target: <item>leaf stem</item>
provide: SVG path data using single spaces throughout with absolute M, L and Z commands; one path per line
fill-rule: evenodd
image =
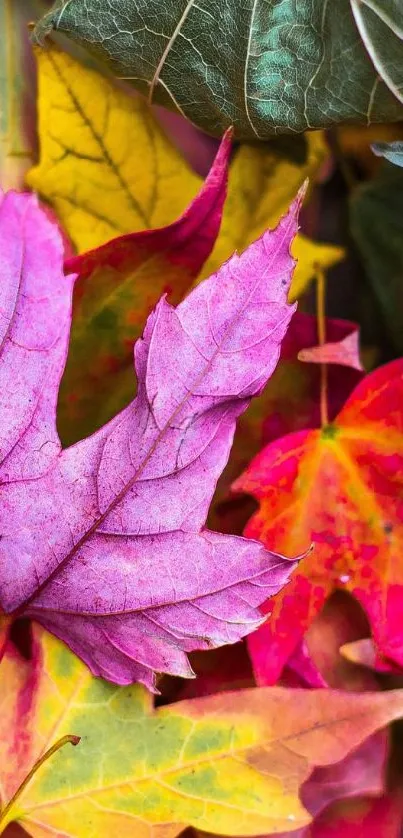
M 315 267 L 316 272 L 317 294 L 317 311 L 318 341 L 320 346 L 324 345 L 326 341 L 326 326 L 325 303 L 326 277 L 321 267 L 317 264 Z M 320 406 L 321 428 L 325 427 L 329 424 L 328 401 L 328 369 L 327 364 L 323 363 L 320 366 Z
M 1 813 L 0 811 L 0 826 L 2 822 L 4 828 L 7 824 L 6 819 L 12 808 L 31 780 L 44 763 L 53 756 L 56 752 L 69 743 L 75 746 L 79 743 L 81 737 L 73 735 L 66 735 L 54 743 L 37 761 L 20 785 Z

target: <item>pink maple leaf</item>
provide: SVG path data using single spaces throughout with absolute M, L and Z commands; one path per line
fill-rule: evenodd
M 61 238 L 32 197 L 10 193 L 2 198 L 0 209 L 1 335 L 0 358 L 0 461 L 1 483 L 0 526 L 0 602 L 4 613 L 29 615 L 66 642 L 87 663 L 93 673 L 122 685 L 137 680 L 155 690 L 155 671 L 192 676 L 186 653 L 237 641 L 262 623 L 259 606 L 285 584 L 296 563 L 269 552 L 257 541 L 210 532 L 203 527 L 216 482 L 228 459 L 237 418 L 246 408 L 252 396 L 259 394 L 276 366 L 293 309 L 286 301 L 294 263 L 288 249 L 297 229 L 298 198 L 274 232 L 268 232 L 241 256 L 234 255 L 214 276 L 197 287 L 176 309 L 162 298 L 148 320 L 142 338 L 134 345 L 138 390 L 137 399 L 95 434 L 62 451 L 56 428 L 57 395 L 66 358 L 71 317 L 72 276 L 63 277 Z

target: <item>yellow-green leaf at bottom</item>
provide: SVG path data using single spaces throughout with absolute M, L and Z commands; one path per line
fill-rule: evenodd
M 10 643 L 0 666 L 0 783 L 2 811 L 13 797 L 14 802 L 0 822 L 0 833 L 11 821 L 18 821 L 32 837 L 43 838 L 53 835 L 75 838 L 175 838 L 187 825 L 226 836 L 249 836 L 299 829 L 310 819 L 297 794 L 313 766 L 338 762 L 377 729 L 403 714 L 403 691 L 384 693 L 346 693 L 329 690 L 293 690 L 282 688 L 257 688 L 181 702 L 153 711 L 149 694 L 141 686 L 118 687 L 93 677 L 85 666 L 62 644 L 39 628 L 34 629 L 32 661 L 22 660 Z M 19 795 L 17 791 L 41 755 L 66 734 L 82 737 L 77 747 L 64 746 L 41 766 Z

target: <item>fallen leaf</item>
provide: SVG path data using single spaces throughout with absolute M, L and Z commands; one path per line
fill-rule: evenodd
M 310 654 L 305 640 L 302 640 L 297 646 L 284 669 L 278 682 L 281 686 L 294 687 L 300 687 L 323 688 L 327 686 L 325 681 Z M 258 656 L 252 643 L 250 647 L 248 646 L 249 654 L 255 675 L 256 663 Z M 259 642 L 259 633 L 254 632 L 251 636 L 253 640 L 257 634 L 258 642 Z
M 328 427 L 291 434 L 267 446 L 253 461 L 245 473 L 235 484 L 235 490 L 251 493 L 261 506 L 246 528 L 248 537 L 259 538 L 270 549 L 292 555 L 314 543 L 314 549 L 301 563 L 290 584 L 264 607 L 272 616 L 261 629 L 266 643 L 265 683 L 275 682 L 285 663 L 327 598 L 336 589 L 349 591 L 360 603 L 368 617 L 378 651 L 399 665 L 403 665 L 403 639 L 400 604 L 403 591 L 401 556 L 403 531 L 402 520 L 403 382 L 403 361 L 399 360 L 378 369 L 360 382 L 335 420 Z
M 37 627 L 34 631 L 32 661 L 23 660 L 10 644 L 0 667 L 3 686 L 1 698 L 1 745 L 4 756 L 0 768 L 2 803 L 0 831 L 13 821 L 19 821 L 33 838 L 40 838 L 51 831 L 75 838 L 116 835 L 143 838 L 175 838 L 186 825 L 231 836 L 249 836 L 301 827 L 311 819 L 298 797 L 300 787 L 315 766 L 337 764 L 375 732 L 403 713 L 403 691 L 355 694 L 322 690 L 252 689 L 182 702 L 153 711 L 148 692 L 140 687 L 119 688 L 91 676 L 87 669 L 65 646 Z M 41 765 L 25 788 L 20 787 L 39 759 L 66 734 L 82 738 L 76 749 L 66 745 Z
M 381 796 L 385 789 L 385 772 L 388 756 L 388 738 L 383 730 L 371 736 L 358 748 L 338 764 L 315 769 L 311 777 L 304 786 L 301 797 L 304 804 L 314 819 L 331 804 L 339 800 L 357 797 L 366 794 Z
M 144 101 L 139 97 L 130 97 L 107 78 L 78 62 L 72 57 L 52 44 L 45 50 L 38 50 L 38 98 L 40 149 L 40 162 L 27 174 L 27 184 L 53 206 L 63 226 L 80 252 L 99 246 L 114 237 L 140 230 L 163 226 L 178 217 L 198 191 L 201 182 L 164 134 Z
M 359 37 L 349 0 L 323 4 L 307 0 L 297 3 L 272 0 L 269 5 L 232 0 L 215 7 L 212 15 L 210 3 L 174 0 L 167 6 L 159 2 L 151 6 L 140 1 L 116 0 L 112 6 L 105 7 L 103 0 L 92 0 L 83 5 L 81 0 L 57 0 L 52 9 L 37 26 L 35 36 L 41 44 L 49 33 L 62 32 L 108 65 L 114 74 L 128 80 L 152 101 L 182 113 L 193 123 L 207 132 L 219 136 L 231 124 L 240 140 L 256 140 L 283 133 L 290 134 L 346 122 L 361 123 L 395 121 L 402 117 L 401 104 L 387 87 L 393 74 L 394 89 L 399 83 L 401 66 L 400 55 L 391 37 L 385 38 L 382 51 L 388 60 L 382 67 L 384 82 L 368 57 L 366 49 Z M 370 31 L 373 44 L 385 35 L 381 13 Z M 393 1 L 398 37 L 400 14 L 395 0 L 388 0 L 388 7 Z M 390 41 L 391 53 L 386 51 Z
M 402 669 L 378 653 L 376 647 L 372 638 L 363 638 L 344 644 L 340 649 L 340 653 L 349 661 L 379 673 L 398 674 L 402 675 Z
M 403 800 L 397 795 L 390 794 L 383 797 L 378 800 L 374 800 L 370 797 L 357 800 L 346 800 L 334 805 L 325 812 L 308 830 L 303 832 L 303 838 L 401 838 L 401 829 L 403 814 Z
M 403 103 L 403 9 L 399 0 L 350 0 L 355 20 L 364 44 L 379 76 L 379 80 L 383 80 L 396 97 Z
M 353 191 L 350 203 L 350 222 L 351 232 L 358 248 L 370 284 L 376 297 L 386 333 L 390 338 L 397 353 L 403 353 L 403 214 L 403 170 L 385 161 L 374 179 L 361 185 Z
M 390 143 L 377 143 L 371 146 L 373 151 L 376 156 L 383 157 L 389 162 L 400 167 L 403 167 L 403 141 L 397 141 Z
M 343 646 L 364 636 L 368 630 L 368 622 L 361 606 L 352 596 L 344 591 L 336 590 L 325 603 L 323 608 L 313 621 L 304 636 L 304 640 L 310 658 L 329 688 L 357 691 L 377 690 L 379 685 L 373 674 L 346 660 L 342 653 Z M 249 650 L 252 656 L 252 641 L 259 636 L 257 631 L 251 639 Z
M 306 363 L 329 364 L 336 364 L 340 366 L 345 366 L 356 370 L 362 372 L 363 368 L 360 358 L 359 343 L 359 334 L 358 329 L 353 331 L 340 341 L 336 342 L 330 342 L 301 350 L 298 354 L 298 360 Z
M 297 227 L 300 196 L 274 232 L 268 232 L 240 257 L 235 256 L 215 275 L 195 290 L 175 309 L 162 297 L 134 350 L 139 392 L 136 399 L 100 431 L 63 451 L 56 430 L 56 400 L 67 349 L 73 277 L 62 277 L 62 245 L 56 230 L 37 207 L 34 197 L 11 193 L 3 198 L 0 215 L 3 308 L 0 365 L 1 448 L 0 565 L 0 605 L 5 613 L 30 616 L 67 641 L 95 673 L 121 684 L 139 680 L 155 690 L 154 671 L 192 676 L 185 652 L 237 641 L 262 622 L 258 605 L 286 581 L 296 563 L 268 553 L 260 543 L 207 531 L 204 524 L 216 482 L 229 456 L 236 420 L 273 372 L 293 309 L 286 301 L 294 263 L 288 249 Z
M 66 262 L 65 271 L 78 274 L 74 298 L 75 302 L 68 360 L 59 396 L 58 425 L 63 443 L 69 444 L 97 429 L 131 401 L 135 393 L 135 378 L 133 374 L 133 343 L 141 334 L 146 318 L 164 292 L 173 304 L 179 303 L 192 284 L 213 246 L 219 229 L 226 190 L 228 160 L 231 148 L 230 134 L 226 134 L 208 177 L 199 194 L 181 218 L 167 227 L 128 234 Z
M 235 154 L 230 169 L 228 193 L 220 233 L 215 247 L 202 273 L 202 278 L 215 271 L 235 250 L 240 252 L 268 228 L 275 226 L 286 211 L 291 199 L 307 178 L 314 179 L 329 154 L 322 132 L 312 132 L 307 137 L 307 158 L 302 165 L 280 156 L 270 144 L 254 145 L 241 145 Z M 298 263 L 291 286 L 290 301 L 295 300 L 304 293 L 315 273 L 315 265 L 320 264 L 324 270 L 338 263 L 345 254 L 341 248 L 330 245 L 318 244 L 300 234 L 294 241 L 292 252 Z

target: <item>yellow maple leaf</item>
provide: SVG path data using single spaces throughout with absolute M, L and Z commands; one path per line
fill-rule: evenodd
M 27 183 L 52 205 L 79 252 L 98 246 L 117 235 L 168 224 L 177 218 L 200 188 L 201 180 L 190 168 L 179 152 L 164 134 L 148 105 L 144 100 L 117 87 L 112 80 L 81 64 L 55 46 L 37 50 L 39 74 L 39 132 L 41 144 L 40 163 L 28 174 Z M 241 146 L 230 168 L 229 191 L 220 234 L 213 252 L 206 264 L 201 279 L 215 271 L 235 250 L 242 251 L 267 228 L 275 226 L 305 179 L 315 173 L 326 159 L 327 151 L 321 131 L 307 135 L 308 153 L 306 162 L 301 165 L 280 158 L 269 144 Z M 316 244 L 300 235 L 296 240 L 294 254 L 298 259 L 291 292 L 292 299 L 303 293 L 314 273 L 315 262 L 327 269 L 343 257 L 341 248 Z
M 312 177 L 324 163 L 328 153 L 322 132 L 314 132 L 307 135 L 308 152 L 306 162 L 301 165 L 279 157 L 269 144 L 242 145 L 236 155 L 230 169 L 228 195 L 224 211 L 220 234 L 215 247 L 204 268 L 201 279 L 211 274 L 236 250 L 241 252 L 268 228 L 274 228 L 288 208 L 291 201 L 305 180 Z M 294 300 L 304 292 L 315 273 L 315 265 L 319 263 L 324 270 L 343 259 L 344 252 L 341 248 L 330 245 L 317 244 L 300 234 L 294 241 L 293 255 L 298 260 L 290 292 L 290 299 Z
M 27 183 L 52 205 L 65 229 L 79 252 L 95 247 L 116 236 L 142 229 L 159 227 L 178 217 L 198 191 L 201 181 L 162 132 L 145 101 L 118 88 L 107 78 L 51 45 L 47 48 L 37 50 L 38 67 L 40 162 L 27 175 Z

